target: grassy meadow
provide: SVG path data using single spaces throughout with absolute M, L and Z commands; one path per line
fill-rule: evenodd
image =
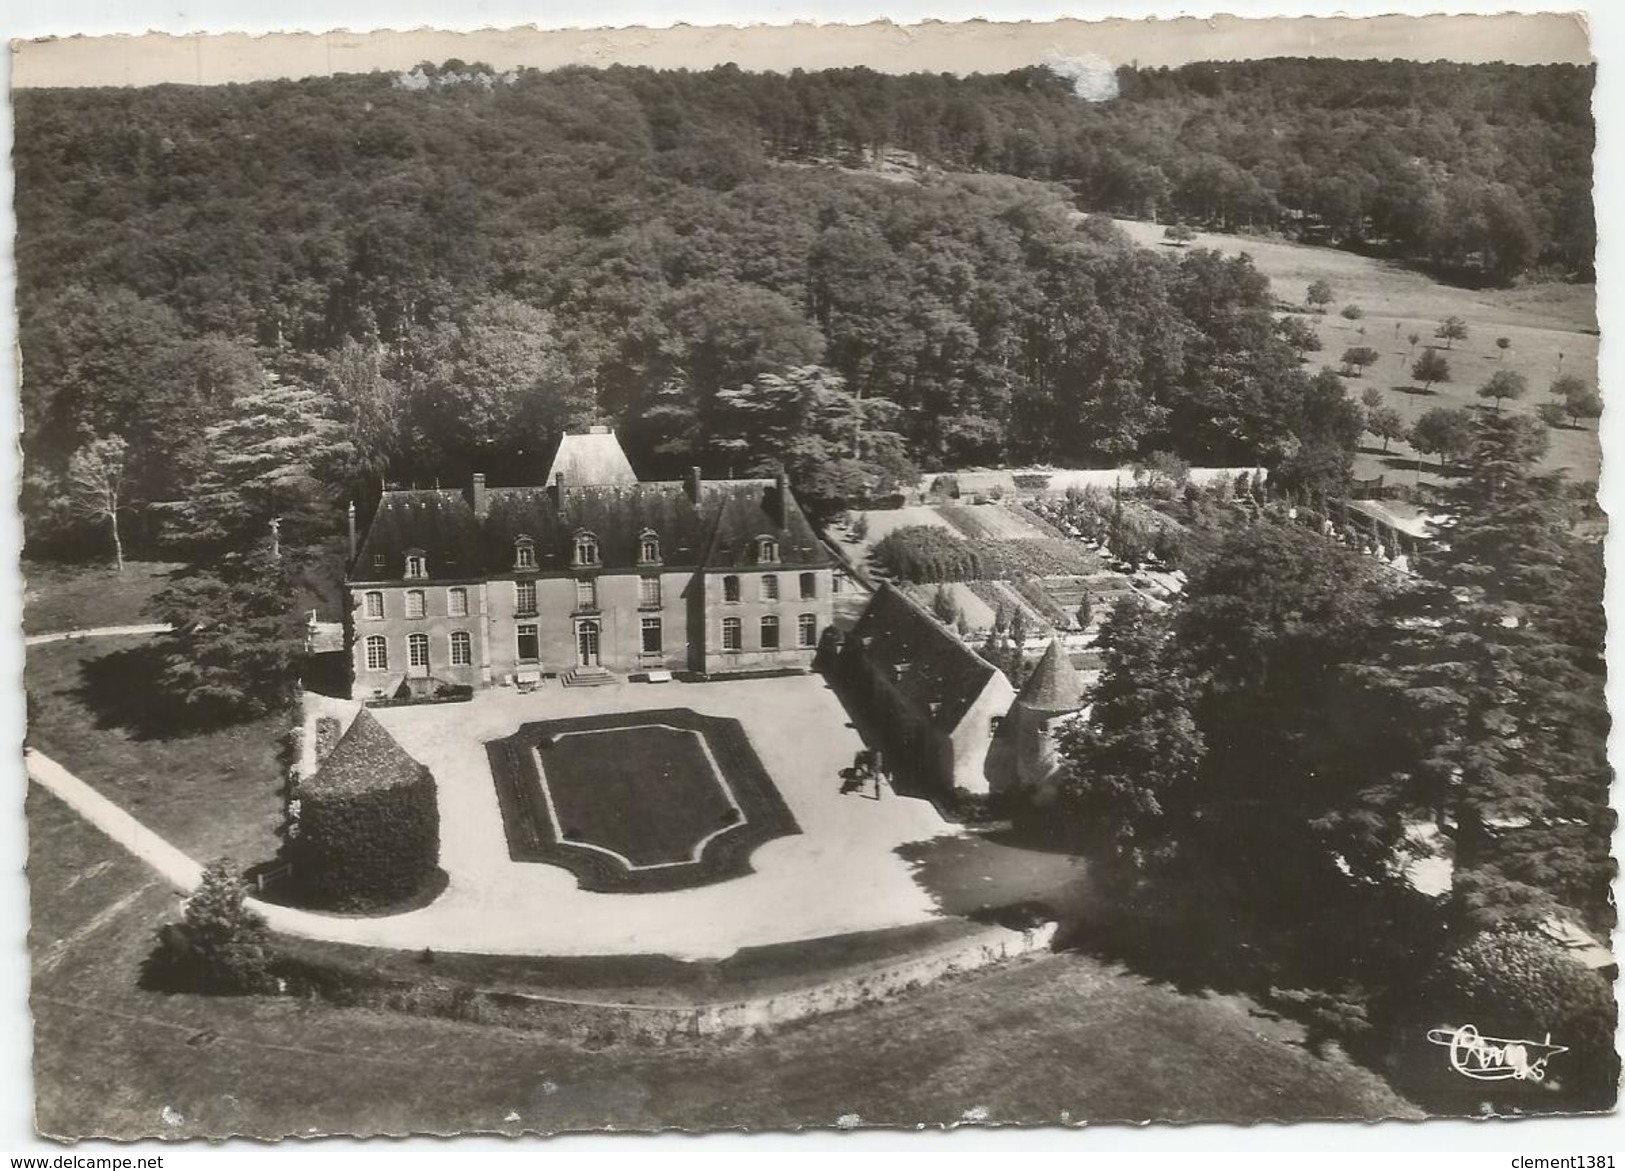
M 1409 423 L 1432 406 L 1490 408 L 1476 393 L 1495 371 L 1506 368 L 1523 373 L 1530 386 L 1524 401 L 1502 407 L 1532 414 L 1559 373 L 1577 375 L 1596 386 L 1599 337 L 1593 284 L 1535 284 L 1507 289 L 1471 289 L 1444 284 L 1398 264 L 1329 248 L 1203 232 L 1191 244 L 1233 255 L 1245 252 L 1271 281 L 1278 300 L 1303 305 L 1308 284 L 1322 278 L 1331 284 L 1335 298 L 1324 315 L 1305 315 L 1322 340 L 1322 350 L 1307 356 L 1309 366 L 1338 365 L 1344 350 L 1365 344 L 1381 353 L 1380 361 L 1346 383 L 1355 398 L 1374 385 Z M 1566 469 L 1572 480 L 1596 480 L 1602 455 L 1595 420 L 1553 429 L 1546 467 Z M 1405 443 L 1395 443 L 1387 454 L 1369 434 L 1355 468 L 1362 479 L 1386 473 L 1392 483 L 1415 483 L 1416 454 Z M 1429 344 L 1437 345 L 1450 364 L 1450 381 L 1435 383 L 1427 394 L 1410 376 L 1412 361 Z M 1163 247 L 1164 225 L 1120 219 L 1119 226 L 1143 246 Z M 1449 346 L 1433 337 L 1436 326 L 1448 316 L 1460 316 L 1468 326 L 1468 337 Z M 1364 311 L 1357 321 L 1340 315 L 1350 303 Z M 1495 343 L 1500 336 L 1511 340 L 1504 354 Z M 1422 337 L 1414 349 L 1407 339 L 1413 331 Z

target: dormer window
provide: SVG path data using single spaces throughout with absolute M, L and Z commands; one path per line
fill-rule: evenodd
M 779 544 L 775 538 L 765 536 L 757 538 L 757 559 L 759 563 L 775 563 L 779 561 Z
M 644 564 L 655 564 L 661 560 L 660 543 L 657 535 L 651 530 L 646 529 L 640 534 L 639 543 L 639 563 Z
M 515 557 L 514 564 L 516 569 L 533 569 L 537 566 L 534 541 L 529 536 L 520 536 L 515 543 Z
M 404 577 L 411 579 L 428 577 L 426 556 L 423 552 L 414 550 L 406 553 Z
M 575 564 L 579 566 L 595 565 L 599 564 L 599 545 L 595 535 L 588 533 L 577 533 L 575 540 Z

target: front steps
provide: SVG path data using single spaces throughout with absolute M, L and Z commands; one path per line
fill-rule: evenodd
M 567 687 L 594 687 L 614 684 L 620 682 L 620 677 L 601 666 L 590 667 L 578 666 L 561 676 L 561 683 Z

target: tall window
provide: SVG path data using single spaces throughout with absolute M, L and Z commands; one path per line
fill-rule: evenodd
M 539 646 L 538 627 L 534 624 L 519 624 L 516 628 L 516 643 L 517 659 L 522 662 L 535 662 L 539 660 Z
M 639 602 L 641 606 L 650 607 L 659 607 L 662 601 L 661 590 L 661 582 L 659 576 L 641 576 L 639 583 Z
M 641 642 L 642 652 L 646 654 L 660 654 L 663 648 L 662 629 L 662 622 L 660 617 L 644 617 L 641 621 Z
M 421 553 L 410 553 L 406 556 L 404 577 L 413 579 L 427 577 L 426 556 Z
M 652 564 L 660 561 L 660 544 L 657 536 L 650 532 L 645 532 L 640 536 L 639 549 L 639 561 L 645 564 Z
M 843 593 L 844 587 L 844 575 L 838 571 L 832 574 L 831 585 L 831 595 Z
M 764 574 L 760 580 L 761 601 L 779 601 L 779 584 L 777 575 L 771 574 Z
M 367 591 L 364 596 L 364 616 L 369 619 L 380 619 L 384 617 L 384 594 L 380 591 Z
M 471 635 L 465 631 L 454 631 L 450 636 L 450 663 L 454 666 L 468 666 L 472 664 L 472 656 Z
M 597 608 L 597 600 L 596 581 L 592 578 L 581 578 L 576 580 L 576 609 L 587 610 Z
M 387 669 L 389 665 L 387 640 L 384 636 L 374 635 L 366 639 L 366 655 L 367 669 L 374 671 Z
M 590 534 L 578 534 L 575 541 L 575 560 L 578 565 L 596 565 L 599 561 L 598 543 L 596 537 Z
M 458 586 L 447 590 L 447 612 L 449 616 L 456 617 L 468 616 L 468 597 L 466 589 Z
M 740 579 L 734 575 L 728 575 L 723 578 L 723 602 L 734 603 L 740 602 Z
M 808 600 L 816 597 L 816 574 L 812 572 L 802 572 L 799 578 L 801 600 Z
M 408 590 L 405 597 L 405 610 L 407 618 L 424 618 L 426 611 L 424 590 Z
M 779 628 L 778 617 L 771 615 L 763 616 L 760 623 L 760 630 L 761 646 L 763 650 L 779 650 Z
M 779 545 L 776 539 L 771 537 L 763 537 L 758 539 L 757 545 L 758 561 L 764 563 L 772 563 L 779 561 Z
M 535 581 L 531 580 L 515 581 L 515 609 L 518 614 L 535 614 L 537 610 L 537 589 Z
M 529 538 L 519 538 L 515 545 L 515 567 L 522 569 L 531 569 L 536 567 L 536 560 L 534 544 Z
M 408 636 L 409 665 L 415 668 L 427 668 L 430 662 L 429 653 L 429 640 L 426 634 L 416 633 Z
M 798 617 L 798 645 L 803 648 L 810 648 L 816 646 L 818 633 L 816 616 L 812 614 L 803 614 Z
M 737 618 L 724 618 L 722 624 L 722 647 L 724 651 L 742 651 L 742 621 Z

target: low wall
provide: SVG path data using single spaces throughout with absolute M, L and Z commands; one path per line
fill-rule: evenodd
M 480 990 L 467 985 L 434 982 L 386 984 L 364 990 L 350 989 L 346 998 L 372 1007 L 468 1020 L 507 1027 L 536 1030 L 585 1041 L 635 1039 L 661 1043 L 732 1033 L 752 1033 L 790 1022 L 883 1001 L 951 974 L 973 971 L 1007 959 L 1050 949 L 1058 924 L 1049 921 L 1024 931 L 992 926 L 966 940 L 910 958 L 807 988 L 756 998 L 699 1005 L 646 1005 L 578 1000 L 523 993 Z

